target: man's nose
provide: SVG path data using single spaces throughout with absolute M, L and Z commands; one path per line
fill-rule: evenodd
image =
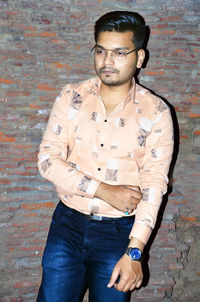
M 108 65 L 115 63 L 114 62 L 113 58 L 113 54 L 112 51 L 107 51 L 105 54 L 105 56 L 104 63 Z

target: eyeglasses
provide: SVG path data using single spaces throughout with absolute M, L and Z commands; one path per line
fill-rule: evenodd
M 97 45 L 96 45 L 91 49 L 91 53 L 94 49 L 94 55 L 98 58 L 104 58 L 104 60 L 107 56 L 108 51 L 110 51 L 112 56 L 113 60 L 120 61 L 125 61 L 128 55 L 133 52 L 137 50 L 139 48 L 136 48 L 128 52 L 125 51 L 119 48 L 120 49 L 109 50 L 111 49 L 104 49 L 104 48 Z

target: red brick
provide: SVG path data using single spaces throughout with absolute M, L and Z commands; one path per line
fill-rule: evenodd
M 27 204 L 22 204 L 21 207 L 22 209 L 27 210 L 32 210 L 39 209 L 44 207 L 53 208 L 55 207 L 55 204 L 52 202 L 45 202 L 41 203 L 37 203 Z
M 177 21 L 177 22 L 182 20 L 182 16 L 169 16 L 165 17 L 161 17 L 160 20 L 162 22 L 167 22 L 165 21 L 169 22 L 173 21 Z
M 0 132 L 0 142 L 14 142 L 15 141 L 15 137 L 11 137 L 7 135 L 3 134 L 5 133 Z
M 2 78 L 0 78 L 0 83 L 11 84 L 14 82 L 11 80 L 6 79 Z
M 42 37 L 40 38 L 45 37 L 53 37 L 57 36 L 57 33 L 53 32 L 38 32 L 36 33 L 25 33 L 24 36 L 27 37 Z
M 7 96 L 13 97 L 24 96 L 29 96 L 32 94 L 28 91 L 8 91 L 7 94 Z
M 146 75 L 164 75 L 164 71 L 148 71 L 147 70 Z
M 166 35 L 170 34 L 168 35 L 174 35 L 175 34 L 175 30 L 152 30 L 151 33 L 153 34 L 162 35 L 162 34 Z
M 46 84 L 41 84 L 36 87 L 41 90 L 52 91 L 56 91 L 56 89 L 55 88 L 50 86 Z

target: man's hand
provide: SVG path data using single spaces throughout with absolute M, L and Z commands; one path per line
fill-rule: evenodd
M 138 186 L 133 186 L 115 185 L 117 186 L 109 185 L 101 182 L 95 194 L 95 197 L 99 198 L 105 201 L 111 205 L 115 208 L 123 212 L 125 212 L 129 209 L 131 213 L 136 208 L 142 197 L 142 195 Z
M 140 262 L 131 260 L 128 255 L 124 254 L 122 257 L 117 263 L 114 268 L 109 282 L 107 286 L 107 287 L 111 288 L 110 287 L 114 286 L 116 290 L 126 292 L 130 290 L 131 291 L 132 291 L 136 288 L 140 287 L 142 283 L 143 277 L 142 267 Z M 121 278 L 117 284 L 116 282 L 119 276 Z

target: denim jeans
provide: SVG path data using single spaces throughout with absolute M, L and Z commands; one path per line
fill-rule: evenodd
M 129 241 L 128 237 L 134 221 L 134 217 L 120 218 L 115 218 L 103 221 L 89 220 L 78 212 L 67 207 L 60 201 L 54 212 L 52 219 L 42 262 L 43 272 L 42 280 L 38 295 L 37 302 L 78 302 L 86 287 L 89 286 L 89 302 L 125 302 L 128 298 L 128 293 L 119 292 L 114 287 L 106 288 L 114 267 L 117 262 L 124 253 Z

